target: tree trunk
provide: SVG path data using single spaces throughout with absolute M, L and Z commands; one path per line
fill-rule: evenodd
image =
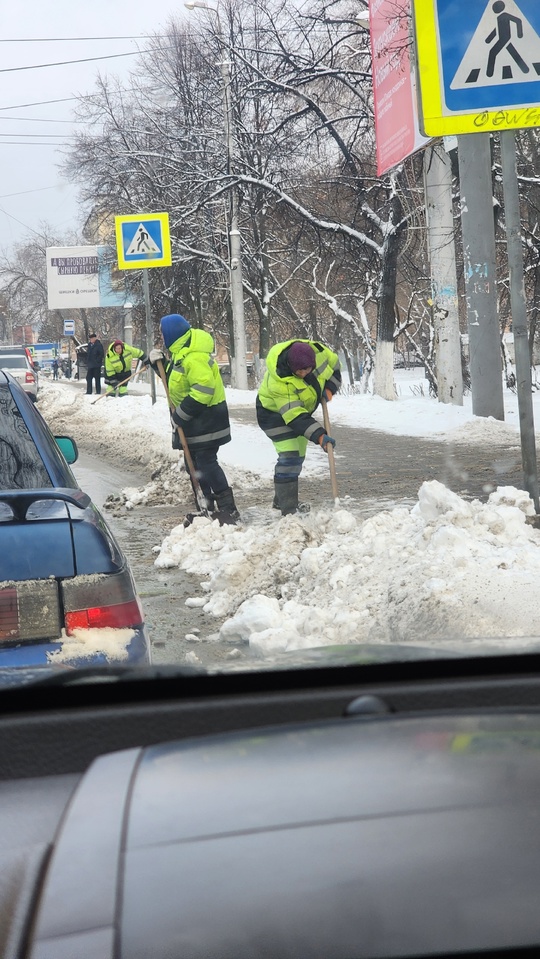
M 400 241 L 402 212 L 401 203 L 398 196 L 394 194 L 392 201 L 391 222 L 399 225 L 390 230 L 384 242 L 378 308 L 377 339 L 374 384 L 374 393 L 388 400 L 395 400 L 393 369 L 393 356 L 397 266 Z

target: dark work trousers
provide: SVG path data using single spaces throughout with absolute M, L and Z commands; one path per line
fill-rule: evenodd
M 219 446 L 217 445 L 196 452 L 190 451 L 197 477 L 203 493 L 207 500 L 213 499 L 215 495 L 225 491 L 228 487 L 228 482 L 224 472 L 218 462 L 217 457 Z M 185 465 L 189 475 L 188 465 L 186 461 Z M 196 492 L 194 487 L 195 498 L 196 500 Z
M 86 393 L 90 395 L 92 392 L 92 387 L 94 381 L 95 383 L 95 390 L 96 394 L 101 394 L 101 382 L 100 378 L 101 374 L 101 368 L 89 368 L 87 371 L 86 378 L 87 388 Z

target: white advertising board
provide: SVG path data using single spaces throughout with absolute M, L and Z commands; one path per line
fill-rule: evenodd
M 100 306 L 98 255 L 97 246 L 66 247 L 47 248 L 47 272 L 48 306 L 49 310 L 68 308 L 94 308 Z
M 123 305 L 125 298 L 125 285 L 122 274 L 115 272 L 115 255 L 112 248 L 103 246 L 83 246 L 79 247 L 55 247 L 46 249 L 47 268 L 48 308 L 52 310 L 57 309 L 94 308 Z

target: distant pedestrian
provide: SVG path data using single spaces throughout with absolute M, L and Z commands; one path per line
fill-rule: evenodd
M 53 380 L 58 380 L 58 372 L 59 368 L 58 359 L 53 359 L 52 364 Z
M 111 391 L 111 395 L 121 397 L 127 395 L 128 387 L 120 384 L 132 375 L 132 359 L 140 360 L 143 367 L 149 365 L 149 359 L 143 350 L 125 343 L 117 338 L 109 347 L 105 355 L 105 373 L 106 383 Z
M 299 509 L 298 498 L 299 476 L 301 472 L 309 440 L 319 445 L 327 452 L 328 445 L 335 446 L 335 441 L 312 416 L 323 396 L 328 402 L 341 385 L 340 361 L 336 353 L 320 342 L 308 340 L 290 340 L 276 344 L 271 348 L 266 359 L 267 371 L 258 392 L 256 406 L 258 424 L 274 444 L 278 457 L 274 473 L 274 506 L 284 515 L 294 513 Z
M 86 391 L 87 395 L 91 395 L 94 382 L 95 384 L 95 394 L 101 394 L 101 371 L 104 359 L 104 348 L 96 333 L 90 333 L 86 351 L 86 362 L 87 368 L 86 379 L 87 387 Z

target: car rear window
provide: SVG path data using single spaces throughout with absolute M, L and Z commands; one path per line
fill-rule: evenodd
M 29 365 L 28 361 L 23 355 L 4 355 L 0 354 L 0 369 L 27 369 Z
M 33 439 L 23 420 L 10 389 L 7 386 L 0 388 L 0 490 L 19 489 L 51 488 L 52 484 Z

